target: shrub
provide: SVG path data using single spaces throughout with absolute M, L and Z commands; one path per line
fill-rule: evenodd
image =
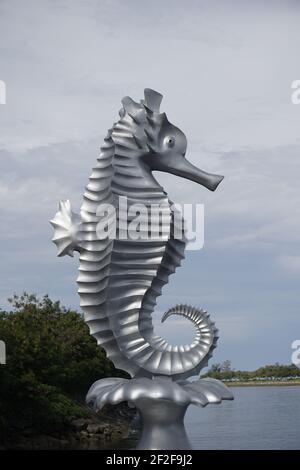
M 10 312 L 0 311 L 0 337 L 6 344 L 6 365 L 0 366 L 0 430 L 5 433 L 28 428 L 38 432 L 62 429 L 74 418 L 83 416 L 88 412 L 81 404 L 89 387 L 94 381 L 107 376 L 124 376 L 123 372 L 115 370 L 113 364 L 107 359 L 104 351 L 90 335 L 87 326 L 79 313 L 61 306 L 60 302 L 51 300 L 47 295 L 40 299 L 33 295 L 25 293 L 21 296 L 15 296 L 10 300 L 12 307 Z

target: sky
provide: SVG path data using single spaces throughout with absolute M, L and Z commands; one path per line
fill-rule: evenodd
M 57 258 L 49 221 L 57 210 L 59 199 L 70 199 L 74 210 L 79 210 L 83 191 L 107 130 L 117 118 L 122 97 L 128 95 L 137 100 L 142 99 L 144 88 L 151 87 L 164 95 L 161 109 L 167 113 L 169 120 L 184 131 L 188 139 L 187 158 L 203 170 L 222 174 L 226 177 L 214 194 L 190 181 L 165 174 L 155 174 L 174 202 L 205 203 L 205 243 L 202 251 L 189 251 L 181 268 L 172 276 L 159 301 L 153 318 L 156 330 L 174 344 L 187 343 L 193 336 L 193 328 L 180 316 L 160 325 L 160 317 L 165 310 L 177 303 L 185 302 L 209 310 L 220 331 L 219 344 L 211 363 L 229 359 L 236 369 L 252 369 L 268 363 L 291 362 L 291 343 L 300 337 L 299 292 L 300 270 L 300 106 L 291 102 L 291 83 L 300 78 L 299 52 L 300 40 L 300 4 L 296 1 L 236 1 L 122 0 L 0 0 L 0 80 L 5 81 L 7 90 L 6 105 L 0 104 L 0 257 L 2 265 L 0 283 L 0 307 L 7 308 L 7 297 L 24 290 L 61 300 L 64 305 L 79 309 L 76 281 L 79 260 L 67 257 Z

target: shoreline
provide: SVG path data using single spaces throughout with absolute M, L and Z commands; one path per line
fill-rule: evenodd
M 244 387 L 250 386 L 248 387 L 263 386 L 300 386 L 300 380 L 296 381 L 262 381 L 264 382 L 256 381 L 239 381 L 231 382 L 223 381 L 223 383 L 229 387 L 235 387 L 239 386 Z

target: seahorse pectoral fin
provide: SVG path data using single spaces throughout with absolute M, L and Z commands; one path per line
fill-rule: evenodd
M 59 201 L 59 210 L 54 217 L 50 222 L 54 229 L 54 236 L 51 240 L 57 245 L 58 255 L 59 257 L 67 255 L 73 257 L 73 251 L 80 251 L 80 236 L 79 236 L 81 221 L 81 217 L 77 214 L 72 211 L 70 201 L 66 200 L 67 201 Z

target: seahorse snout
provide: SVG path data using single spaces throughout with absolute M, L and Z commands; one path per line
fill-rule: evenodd
M 175 163 L 173 160 L 173 165 L 168 168 L 168 172 L 189 180 L 193 181 L 203 186 L 212 191 L 216 189 L 221 182 L 223 180 L 224 176 L 208 173 L 198 168 L 192 164 L 184 157 L 176 159 Z

